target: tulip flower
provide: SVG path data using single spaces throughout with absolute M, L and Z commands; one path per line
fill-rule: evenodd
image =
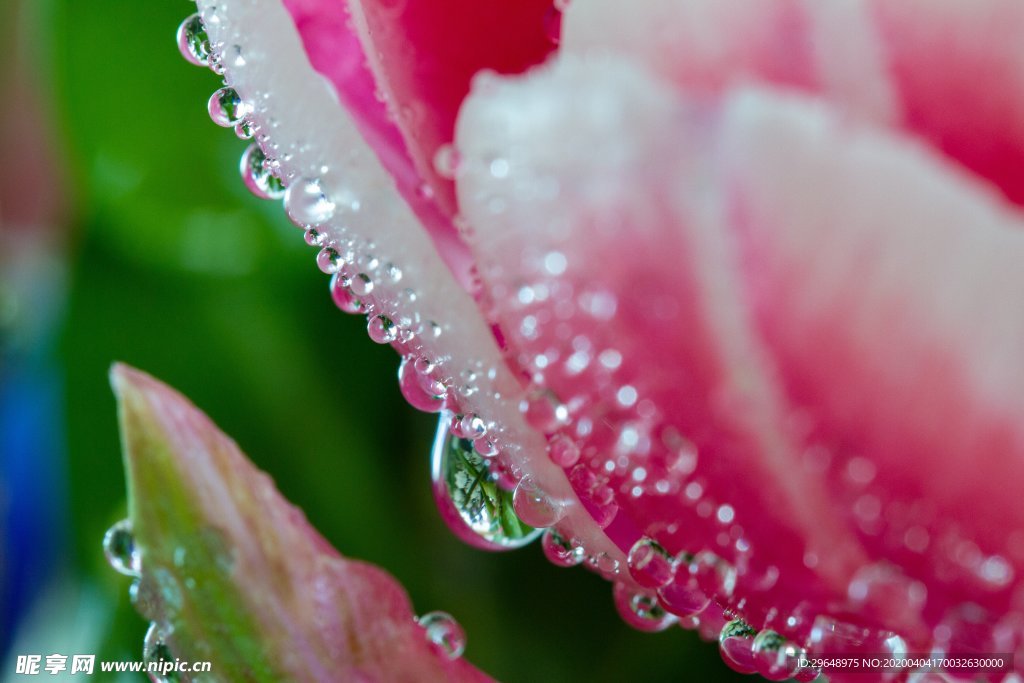
M 846 657 L 893 659 L 872 672 L 881 681 L 937 668 L 930 658 L 1005 657 L 1000 665 L 940 663 L 946 673 L 1002 680 L 1024 639 L 1024 509 L 1017 500 L 1024 473 L 1024 231 L 1024 52 L 1024 10 L 1010 0 L 958 2 L 667 0 L 488 3 L 447 0 L 285 0 L 285 4 L 198 0 L 199 13 L 178 31 L 183 54 L 225 76 L 209 107 L 214 120 L 255 141 L 242 159 L 245 182 L 260 196 L 278 199 L 312 246 L 340 309 L 367 315 L 369 337 L 401 354 L 400 386 L 413 407 L 442 414 L 435 461 L 437 499 L 455 533 L 487 548 L 515 547 L 533 535 L 503 514 L 510 503 L 520 522 L 542 529 L 545 551 L 558 564 L 582 563 L 609 579 L 623 619 L 644 631 L 678 624 L 717 638 L 728 665 L 773 679 L 816 677 L 819 662 L 834 681 L 847 677 Z

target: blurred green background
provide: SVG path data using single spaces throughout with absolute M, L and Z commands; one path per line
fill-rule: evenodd
M 127 604 L 128 580 L 106 568 L 99 545 L 105 528 L 126 514 L 114 401 L 106 377 L 111 361 L 123 360 L 149 372 L 185 393 L 230 435 L 343 554 L 371 561 L 391 571 L 409 591 L 418 612 L 442 608 L 456 616 L 469 635 L 466 657 L 499 679 L 510 681 L 722 680 L 735 676 L 721 664 L 715 647 L 680 629 L 652 635 L 633 632 L 616 617 L 609 584 L 582 569 L 561 570 L 545 562 L 538 546 L 506 554 L 490 554 L 464 546 L 442 525 L 430 495 L 428 459 L 435 418 L 412 411 L 401 399 L 395 379 L 397 355 L 366 340 L 364 320 L 337 312 L 327 294 L 327 278 L 314 267 L 314 254 L 275 203 L 253 199 L 240 182 L 236 166 L 245 144 L 209 121 L 204 105 L 219 82 L 211 72 L 188 65 L 176 52 L 174 29 L 195 6 L 183 0 L 24 0 L 20 44 L 52 112 L 72 205 L 60 253 L 69 273 L 54 352 L 63 388 L 63 416 L 69 479 L 67 569 L 47 604 L 25 624 L 17 647 L 59 652 L 63 641 L 94 643 L 104 658 L 137 659 L 146 625 Z

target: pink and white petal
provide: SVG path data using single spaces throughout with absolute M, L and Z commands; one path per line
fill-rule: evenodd
M 418 150 L 409 147 L 395 117 L 390 115 L 381 89 L 369 67 L 366 54 L 352 26 L 352 20 L 344 0 L 283 0 L 302 41 L 305 51 L 313 68 L 327 79 L 366 142 L 373 150 L 394 181 L 402 198 L 413 210 L 432 238 L 437 248 L 456 277 L 468 287 L 470 282 L 468 254 L 452 221 L 453 212 L 447 204 L 434 200 L 434 194 L 425 190 Z
M 1024 479 L 1024 302 L 1024 237 L 1020 215 L 1002 204 L 997 193 L 968 173 L 948 167 L 940 155 L 910 140 L 844 126 L 824 107 L 758 92 L 729 98 L 724 179 L 730 199 L 728 224 L 742 246 L 748 300 L 753 305 L 761 335 L 777 360 L 789 397 L 809 412 L 813 436 L 833 450 L 832 491 L 844 491 L 840 478 L 853 479 L 849 495 L 873 495 L 883 502 L 881 527 L 860 519 L 873 554 L 893 560 L 937 589 L 929 606 L 950 608 L 961 601 L 975 601 L 1000 614 L 1024 566 L 1024 513 L 1016 493 Z
M 581 497 L 612 499 L 630 526 L 675 551 L 712 550 L 740 571 L 735 593 L 718 595 L 761 627 L 774 608 L 811 617 L 772 626 L 797 638 L 805 637 L 816 613 L 898 631 L 916 646 L 930 647 L 931 629 L 970 599 L 984 608 L 990 635 L 1024 569 L 1024 515 L 1013 499 L 1024 477 L 1022 369 L 1024 283 L 1019 219 L 988 186 L 909 138 L 859 127 L 821 101 L 746 89 L 720 100 L 683 97 L 627 62 L 605 56 L 563 61 L 520 82 L 492 81 L 471 96 L 460 117 L 457 141 L 465 162 L 458 184 L 460 203 L 476 230 L 475 248 L 494 314 L 502 327 L 512 362 L 567 403 L 573 414 L 568 431 L 582 445 L 583 457 L 571 476 Z
M 749 613 L 763 617 L 771 607 L 793 607 L 803 596 L 822 602 L 843 591 L 864 558 L 858 541 L 831 510 L 829 491 L 819 473 L 806 467 L 796 412 L 783 394 L 777 371 L 749 316 L 740 266 L 731 235 L 722 230 L 722 195 L 713 147 L 720 115 L 711 103 L 684 102 L 670 87 L 623 60 L 563 59 L 553 68 L 533 72 L 526 80 L 491 81 L 470 97 L 460 116 L 456 139 L 465 164 L 457 182 L 460 204 L 476 231 L 475 249 L 494 318 L 499 322 L 514 366 L 569 407 L 573 419 L 566 433 L 579 442 L 583 457 L 569 472 L 578 494 L 604 519 L 618 509 L 607 531 L 626 549 L 643 533 L 673 552 L 711 550 L 740 571 L 738 588 L 713 587 L 725 605 L 744 600 Z M 780 570 L 787 581 L 775 585 Z
M 509 370 L 490 326 L 467 291 L 446 266 L 434 244 L 396 191 L 392 180 L 329 85 L 310 65 L 299 37 L 282 5 L 257 6 L 248 0 L 198 0 L 213 45 L 237 46 L 247 58 L 242 66 L 223 59 L 226 80 L 253 109 L 251 115 L 262 150 L 279 165 L 279 175 L 286 185 L 300 187 L 311 178 L 335 208 L 315 226 L 322 249 L 321 267 L 336 271 L 341 282 L 357 280 L 362 288 L 357 297 L 347 284 L 344 293 L 361 301 L 360 311 L 370 316 L 371 333 L 380 343 L 389 343 L 406 359 L 426 358 L 436 366 L 434 378 L 445 385 L 445 408 L 458 412 L 475 413 L 489 425 L 488 436 L 500 450 L 499 462 L 518 477 L 528 477 L 565 504 L 564 520 L 595 554 L 606 554 L 611 561 L 624 562 L 624 558 L 581 506 L 561 469 L 546 460 L 530 458 L 530 454 L 544 449 L 544 440 L 524 420 L 517 407 L 524 390 L 520 378 Z M 331 350 L 324 349 L 324 362 L 332 362 Z
M 1018 170 L 1024 162 L 1024 47 L 1018 37 L 1024 32 L 1024 7 L 1014 0 L 1001 0 L 894 3 L 883 0 L 846 0 L 824 3 L 813 0 L 773 0 L 751 4 L 740 0 L 659 0 L 636 7 L 599 0 L 580 0 L 566 10 L 564 51 L 611 50 L 642 60 L 648 67 L 688 90 L 717 91 L 737 83 L 756 81 L 822 94 L 852 118 L 909 129 L 999 188 L 1010 201 L 1024 204 L 1024 180 Z

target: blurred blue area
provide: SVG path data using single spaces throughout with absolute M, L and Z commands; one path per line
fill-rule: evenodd
M 0 661 L 4 660 L 14 632 L 14 627 L 42 592 L 48 580 L 54 577 L 67 548 L 66 509 L 66 493 L 59 374 L 52 361 L 44 357 L 4 361 L 0 376 L 0 490 L 4 499 L 3 516 L 0 520 L 0 538 L 3 542 L 3 566 L 0 572 Z

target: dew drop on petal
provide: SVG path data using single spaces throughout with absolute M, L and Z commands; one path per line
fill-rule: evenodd
M 724 662 L 731 668 L 740 673 L 754 673 L 756 669 L 753 656 L 753 644 L 756 633 L 753 628 L 741 619 L 734 619 L 725 624 L 719 635 L 719 649 Z
M 179 50 L 184 58 L 189 62 L 198 66 L 207 66 L 211 51 L 209 39 L 203 22 L 199 14 L 193 14 L 184 20 L 180 25 L 177 32 L 177 42 Z
M 627 625 L 641 631 L 650 632 L 662 631 L 675 623 L 676 618 L 664 610 L 654 594 L 641 590 L 622 582 L 617 582 L 613 589 L 613 597 L 616 609 Z
M 690 617 L 701 613 L 707 608 L 711 601 L 709 595 L 701 588 L 695 575 L 690 572 L 690 565 L 693 557 L 682 553 L 675 561 L 671 580 L 659 590 L 659 597 L 667 610 L 681 617 Z
M 800 667 L 800 661 L 804 656 L 803 651 L 796 645 L 774 630 L 766 629 L 757 634 L 753 640 L 752 647 L 754 662 L 758 672 L 765 678 L 772 681 L 781 681 L 791 678 Z
M 353 314 L 362 312 L 364 309 L 363 303 L 351 293 L 341 273 L 335 272 L 332 276 L 330 283 L 330 290 L 332 299 L 337 307 L 344 312 Z
M 253 143 L 246 150 L 241 157 L 240 172 L 247 188 L 256 196 L 263 199 L 278 199 L 282 197 L 285 190 L 282 181 L 272 172 L 269 161 L 264 153 L 257 144 Z
M 444 396 L 440 394 L 434 394 L 425 390 L 414 367 L 414 362 L 408 357 L 404 357 L 399 365 L 398 376 L 400 389 L 403 396 L 415 409 L 425 412 L 439 412 L 444 406 Z
M 463 653 L 466 646 L 466 639 L 464 631 L 461 626 L 450 614 L 440 611 L 432 611 L 417 618 L 417 622 L 424 630 L 426 638 L 434 647 L 437 652 L 449 660 L 458 659 Z
M 574 545 L 567 539 L 553 529 L 549 529 L 543 534 L 541 545 L 546 558 L 552 563 L 561 567 L 570 567 L 578 565 L 584 560 L 585 554 L 584 549 L 580 546 Z
M 527 476 L 522 478 L 516 486 L 513 495 L 513 506 L 518 517 L 524 522 L 536 528 L 544 528 L 551 527 L 560 520 L 564 512 L 564 508 L 539 487 L 532 477 Z
M 630 574 L 637 583 L 643 587 L 657 589 L 666 585 L 673 579 L 673 562 L 671 556 L 655 541 L 646 537 L 642 537 L 633 545 L 628 554 L 627 564 Z
M 327 195 L 318 179 L 312 178 L 300 178 L 289 185 L 284 194 L 284 208 L 290 220 L 296 225 L 302 227 L 319 226 L 332 218 L 336 208 L 335 204 Z
M 140 577 L 142 569 L 141 554 L 135 544 L 130 520 L 125 519 L 116 523 L 108 529 L 103 538 L 103 546 L 104 554 L 110 566 L 118 572 L 127 576 Z
M 319 251 L 316 257 L 317 267 L 326 274 L 337 274 L 342 264 L 342 260 L 337 250 L 330 246 L 326 246 Z
M 382 315 L 373 316 L 368 322 L 367 331 L 371 340 L 379 344 L 388 344 L 397 340 L 398 336 L 398 328 L 389 317 Z
M 240 97 L 234 88 L 224 86 L 213 93 L 208 102 L 208 112 L 213 122 L 222 127 L 232 127 L 239 123 L 252 112 L 252 107 Z
M 453 435 L 449 428 L 452 421 L 452 415 L 446 411 L 440 414 L 438 431 L 433 444 L 431 470 L 434 495 L 443 520 L 458 537 L 471 545 L 490 550 L 503 550 L 519 548 L 538 538 L 542 532 L 523 523 L 515 514 L 512 494 L 499 486 L 485 458 L 475 451 L 473 441 Z

